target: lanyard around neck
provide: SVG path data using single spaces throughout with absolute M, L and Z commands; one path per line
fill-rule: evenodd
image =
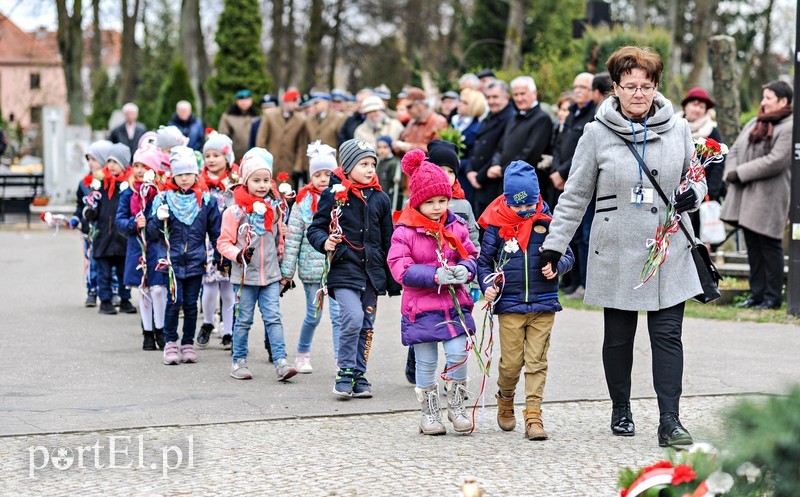
M 642 161 L 637 161 L 639 172 L 639 179 L 640 185 L 643 181 L 642 162 L 644 159 L 646 150 L 647 134 L 647 120 L 648 116 L 646 116 L 643 123 L 644 130 L 644 134 L 642 146 L 643 146 L 642 151 L 640 155 L 642 157 Z M 635 128 L 632 120 L 628 118 L 631 128 L 633 136 L 633 140 L 634 150 L 638 153 L 638 147 Z

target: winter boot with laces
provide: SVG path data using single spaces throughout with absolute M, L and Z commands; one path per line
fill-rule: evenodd
M 438 385 L 423 388 L 415 387 L 415 390 L 419 403 L 420 401 L 422 414 L 419 426 L 419 432 L 428 435 L 442 435 L 446 434 L 446 429 L 441 420 L 441 410 L 439 404 L 439 400 Z
M 451 387 L 447 393 L 448 403 L 447 413 L 449 421 L 453 424 L 453 429 L 458 433 L 470 433 L 473 429 L 473 424 L 471 419 L 467 414 L 464 404 L 466 396 L 466 381 L 453 381 Z

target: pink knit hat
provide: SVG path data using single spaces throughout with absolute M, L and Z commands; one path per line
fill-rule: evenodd
M 409 188 L 411 192 L 409 202 L 410 206 L 415 209 L 430 198 L 438 196 L 452 197 L 452 188 L 449 178 L 441 168 L 425 160 L 425 153 L 418 148 L 406 153 L 401 162 L 403 172 L 409 176 Z

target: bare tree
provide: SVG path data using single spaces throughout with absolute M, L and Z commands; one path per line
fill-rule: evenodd
M 529 4 L 528 0 L 512 0 L 510 3 L 510 8 L 506 34 L 504 51 L 503 56 L 503 70 L 518 70 L 522 64 L 522 52 L 521 48 L 524 30 L 524 23 Z
M 271 74 L 273 80 L 277 91 L 283 87 L 284 83 L 282 76 L 283 72 L 282 52 L 282 46 L 284 27 L 283 21 L 284 7 L 284 0 L 272 0 L 272 29 L 271 34 L 272 42 L 267 63 L 267 68 Z
M 192 87 L 198 97 L 197 103 L 198 105 L 197 114 L 202 115 L 208 104 L 208 95 L 205 89 L 205 83 L 210 73 L 210 66 L 206 51 L 200 19 L 200 0 L 182 0 L 180 19 L 180 43 L 183 59 L 186 65 Z
M 91 42 L 91 68 L 93 77 L 101 68 L 102 40 L 102 34 L 100 26 L 100 0 L 92 0 L 93 28 L 93 36 Z
M 285 28 L 284 33 L 285 60 L 284 63 L 286 71 L 285 79 L 285 83 L 287 86 L 292 84 L 293 82 L 296 59 L 295 55 L 297 46 L 296 48 L 295 15 L 295 0 L 288 0 L 288 22 Z
M 133 0 L 133 10 L 130 9 L 130 0 L 121 0 L 122 12 L 122 36 L 120 84 L 120 94 L 122 101 L 126 102 L 134 99 L 136 94 L 138 47 L 135 37 L 136 26 L 138 22 L 141 8 L 140 4 L 140 0 Z
M 331 28 L 331 35 L 332 39 L 330 55 L 329 67 L 328 84 L 329 88 L 333 89 L 335 84 L 335 80 L 337 61 L 339 55 L 339 51 L 341 43 L 342 31 L 341 26 L 342 22 L 341 20 L 344 9 L 344 0 L 337 0 L 335 14 L 334 12 L 333 24 Z
M 316 84 L 317 66 L 320 55 L 320 48 L 325 32 L 325 28 L 323 18 L 323 0 L 312 0 L 310 10 L 310 23 L 306 40 L 303 75 L 303 84 L 310 88 Z
M 69 109 L 69 123 L 74 124 L 85 124 L 84 107 L 84 95 L 81 74 L 83 51 L 83 32 L 81 28 L 82 20 L 82 0 L 74 0 L 71 15 L 68 11 L 66 0 L 56 0 L 58 26 L 57 33 L 58 44 L 62 59 L 62 64 L 64 69 Z
M 692 51 L 693 57 L 692 59 L 693 67 L 687 79 L 686 85 L 687 89 L 696 86 L 708 62 L 708 39 L 711 34 L 713 23 L 717 16 L 718 0 L 696 0 L 696 14 L 692 29 L 694 47 Z

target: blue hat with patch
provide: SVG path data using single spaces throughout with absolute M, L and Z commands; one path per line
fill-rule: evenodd
M 503 193 L 506 199 L 507 205 L 521 205 L 534 204 L 538 203 L 540 190 L 537 176 L 534 167 L 524 161 L 518 160 L 510 163 L 504 171 L 504 178 Z
M 310 93 L 311 100 L 315 102 L 319 100 L 323 100 L 330 101 L 331 99 L 331 95 L 327 93 L 323 92 L 316 92 L 316 91 Z

